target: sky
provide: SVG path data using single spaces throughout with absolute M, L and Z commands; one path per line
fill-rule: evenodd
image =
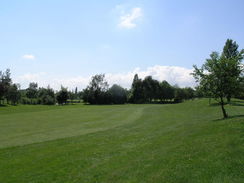
M 132 0 L 91 0 L 87 1 L 75 0 L 10 0 L 6 1 L 0 0 L 0 70 L 10 69 L 13 82 L 21 84 L 21 88 L 26 88 L 30 82 L 37 82 L 42 87 L 50 86 L 57 90 L 63 85 L 71 90 L 75 88 L 82 89 L 87 86 L 92 76 L 96 74 L 104 73 L 110 85 L 117 83 L 124 87 L 130 88 L 134 74 L 138 73 L 141 78 L 150 75 L 155 79 L 166 80 L 172 85 L 177 84 L 182 87 L 196 85 L 191 75 L 193 64 L 201 66 L 212 51 L 221 52 L 226 40 L 230 38 L 236 41 L 240 48 L 244 48 L 244 0 L 238 0 Z

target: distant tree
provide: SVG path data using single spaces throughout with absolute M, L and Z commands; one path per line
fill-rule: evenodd
M 70 102 L 72 105 L 75 98 L 76 100 L 76 97 L 77 93 L 76 95 L 73 91 L 69 91 L 68 94 L 70 101 Z M 76 92 L 77 92 L 77 91 L 76 90 Z
M 179 86 L 174 86 L 174 102 L 179 103 L 177 102 L 181 102 L 186 98 L 186 94 L 184 90 L 184 89 L 177 87 Z
M 4 104 L 4 98 L 6 98 L 7 93 L 10 86 L 12 82 L 10 75 L 11 75 L 10 70 L 8 69 L 4 72 L 0 71 L 0 103 L 2 100 Z
M 195 93 L 194 89 L 191 88 L 191 87 L 188 87 L 184 88 L 185 95 L 185 99 L 188 100 L 189 99 L 193 99 L 195 95 Z
M 153 79 L 152 76 L 147 76 L 142 82 L 144 96 L 146 100 L 146 101 L 151 102 L 152 102 L 152 99 L 154 99 L 158 98 L 159 87 L 159 83 L 158 81 Z
M 33 104 L 33 99 L 36 98 L 37 98 L 38 90 L 38 84 L 34 82 L 32 82 L 28 85 L 30 86 L 26 89 L 26 96 L 31 100 L 31 104 Z
M 130 102 L 135 103 L 143 103 L 145 100 L 145 98 L 143 90 L 143 84 L 141 79 L 139 79 L 138 74 L 135 74 L 132 84 L 131 91 Z
M 174 97 L 174 89 L 168 82 L 164 80 L 164 82 L 163 80 L 160 84 L 159 97 L 159 98 L 161 101 L 166 100 L 172 100 Z
M 229 67 L 227 71 L 226 69 L 226 74 L 227 74 L 232 77 L 233 80 L 238 80 L 239 76 L 239 74 L 240 73 L 236 72 L 236 67 L 240 64 L 240 60 L 244 59 L 243 58 L 242 54 L 238 51 L 238 47 L 239 47 L 237 43 L 231 39 L 227 39 L 227 40 L 223 49 L 223 51 L 221 55 L 222 58 L 225 59 L 230 60 L 228 61 Z M 229 103 L 230 101 L 232 96 L 236 94 L 236 93 L 233 92 L 233 90 L 237 91 L 241 89 L 238 87 L 240 86 L 237 85 L 229 87 L 230 90 L 229 91 L 225 91 L 227 92 L 226 97 L 228 101 Z M 237 84 L 233 82 L 232 84 Z M 244 50 L 240 51 L 243 52 L 243 51 Z
M 83 97 L 83 91 L 79 91 L 77 94 L 77 99 L 82 99 Z
M 19 101 L 21 97 L 21 95 L 19 89 L 19 85 L 15 84 L 13 84 L 8 87 L 8 91 L 6 95 L 6 98 L 8 102 L 10 101 L 12 105 L 16 105 Z
M 209 94 L 219 101 L 222 111 L 224 119 L 225 118 L 229 117 L 228 116 L 224 107 L 225 103 L 223 99 L 231 93 L 236 93 L 236 86 L 240 86 L 241 76 L 241 72 L 242 74 L 243 70 L 241 62 L 242 55 L 243 53 L 238 54 L 237 56 L 230 59 L 231 58 L 220 57 L 218 53 L 217 52 L 213 52 L 200 69 L 195 66 L 194 64 L 194 70 L 193 75 L 201 87 L 203 91 Z M 229 74 L 231 70 L 232 74 Z
M 79 98 L 78 94 L 78 90 L 76 86 L 74 94 L 75 99 L 78 99 Z
M 48 86 L 47 88 L 39 88 L 38 93 L 38 100 L 40 104 L 47 105 L 51 105 L 55 104 L 55 94 L 53 89 Z
M 105 75 L 104 74 L 101 74 L 93 76 L 91 81 L 87 87 L 87 88 L 83 90 L 83 98 L 84 102 L 86 102 L 92 104 L 108 104 L 110 99 L 108 91 L 108 84 L 105 79 Z
M 120 86 L 116 84 L 115 84 L 109 89 L 108 93 L 109 92 L 111 98 L 111 102 L 114 104 L 122 104 L 126 103 L 127 99 L 127 91 L 123 88 Z
M 240 99 L 244 99 L 244 76 L 242 76 L 240 87 L 240 89 L 238 93 L 236 93 L 235 97 Z
M 66 87 L 65 89 L 62 85 L 61 88 L 62 89 L 58 92 L 56 97 L 58 104 L 62 104 L 62 105 L 67 103 L 68 96 L 68 92 Z

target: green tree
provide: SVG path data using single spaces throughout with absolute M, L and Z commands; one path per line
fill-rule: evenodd
M 38 93 L 38 103 L 45 105 L 51 105 L 55 104 L 55 94 L 53 89 L 48 86 L 47 88 L 39 88 Z
M 37 98 L 38 90 L 38 84 L 34 82 L 32 82 L 28 85 L 30 86 L 26 89 L 26 96 L 31 100 L 31 104 L 33 104 L 33 99 Z
M 106 104 L 110 102 L 110 99 L 108 91 L 108 84 L 105 79 L 105 75 L 103 74 L 99 74 L 94 76 L 93 76 L 91 81 L 87 87 L 83 92 L 83 98 L 84 102 L 86 102 L 92 104 Z
M 164 80 L 164 82 L 163 80 L 160 84 L 159 99 L 162 101 L 163 100 L 172 100 L 174 97 L 174 89 L 168 82 Z
M 12 84 L 14 85 L 10 85 L 8 88 L 8 91 L 6 95 L 7 102 L 8 101 L 10 101 L 12 105 L 16 105 L 19 101 L 21 97 L 21 94 L 19 90 L 19 85 L 17 84 Z
M 72 103 L 73 105 L 74 99 L 76 99 L 76 95 L 78 95 L 72 91 L 69 91 L 68 94 L 69 97 L 68 97 L 70 101 L 71 105 Z M 77 91 L 76 90 L 76 92 L 77 92 Z
M 111 98 L 111 102 L 114 104 L 122 104 L 126 103 L 127 99 L 127 91 L 125 89 L 120 86 L 116 84 L 115 84 L 109 89 L 109 93 Z
M 143 84 L 141 79 L 139 79 L 138 74 L 135 74 L 132 84 L 131 91 L 130 102 L 135 103 L 143 103 L 145 100 L 143 89 Z
M 62 89 L 58 92 L 56 97 L 58 104 L 61 104 L 62 105 L 67 103 L 68 96 L 68 92 L 66 87 L 65 89 L 62 85 L 61 88 Z
M 158 99 L 159 87 L 159 83 L 158 81 L 153 79 L 152 76 L 148 76 L 142 81 L 143 89 L 144 96 L 146 100 L 146 101 L 151 102 L 152 102 L 153 99 Z
M 227 59 L 230 61 L 228 62 L 232 64 L 229 65 L 229 69 L 226 72 L 228 71 L 228 76 L 229 74 L 232 78 L 233 79 L 238 80 L 239 74 L 240 73 L 236 72 L 236 65 L 238 65 L 240 61 L 243 57 L 242 56 L 238 50 L 238 44 L 234 41 L 228 38 L 223 49 L 223 51 L 221 55 L 222 58 Z M 230 101 L 232 96 L 235 95 L 232 90 L 233 87 L 236 87 L 235 90 L 236 91 L 240 90 L 239 86 L 237 85 L 230 87 L 230 89 L 227 93 L 227 99 L 229 103 Z
M 202 91 L 203 91 L 209 94 L 219 101 L 219 103 L 221 106 L 223 117 L 226 118 L 228 117 L 227 113 L 224 107 L 225 104 L 224 99 L 230 92 L 235 94 L 236 90 L 236 86 L 240 86 L 241 74 L 243 70 L 240 57 L 242 57 L 242 53 L 238 54 L 236 57 L 230 58 L 220 57 L 218 53 L 214 51 L 202 66 L 201 68 L 196 68 L 198 67 L 194 65 L 194 70 L 193 75 L 201 87 Z M 234 74 L 230 74 L 230 71 L 234 72 L 232 73 Z
M 12 82 L 10 75 L 11 75 L 10 70 L 8 69 L 4 72 L 0 71 L 0 103 L 2 100 L 4 104 L 4 98 L 5 100 L 8 90 L 8 88 L 11 86 Z

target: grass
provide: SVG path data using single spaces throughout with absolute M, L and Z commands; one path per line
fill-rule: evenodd
M 0 108 L 0 182 L 46 182 L 127 182 L 131 183 L 136 182 L 168 182 L 177 183 L 214 182 L 219 183 L 244 182 L 244 107 L 242 101 L 238 101 L 239 105 L 227 105 L 227 112 L 231 115 L 229 119 L 222 120 L 222 114 L 219 106 L 209 106 L 207 100 L 196 100 L 178 104 L 113 105 L 96 106 L 80 105 L 56 106 L 17 106 Z

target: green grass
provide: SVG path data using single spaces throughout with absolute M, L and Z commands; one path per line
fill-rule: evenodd
M 209 106 L 207 100 L 196 100 L 178 104 L 115 105 L 94 106 L 82 105 L 54 106 L 17 106 L 0 108 L 0 183 L 15 182 L 92 182 L 127 182 L 131 183 L 164 182 L 181 183 L 214 182 L 219 183 L 244 182 L 244 105 L 243 101 L 227 107 L 227 111 L 232 117 L 223 121 L 220 106 Z

